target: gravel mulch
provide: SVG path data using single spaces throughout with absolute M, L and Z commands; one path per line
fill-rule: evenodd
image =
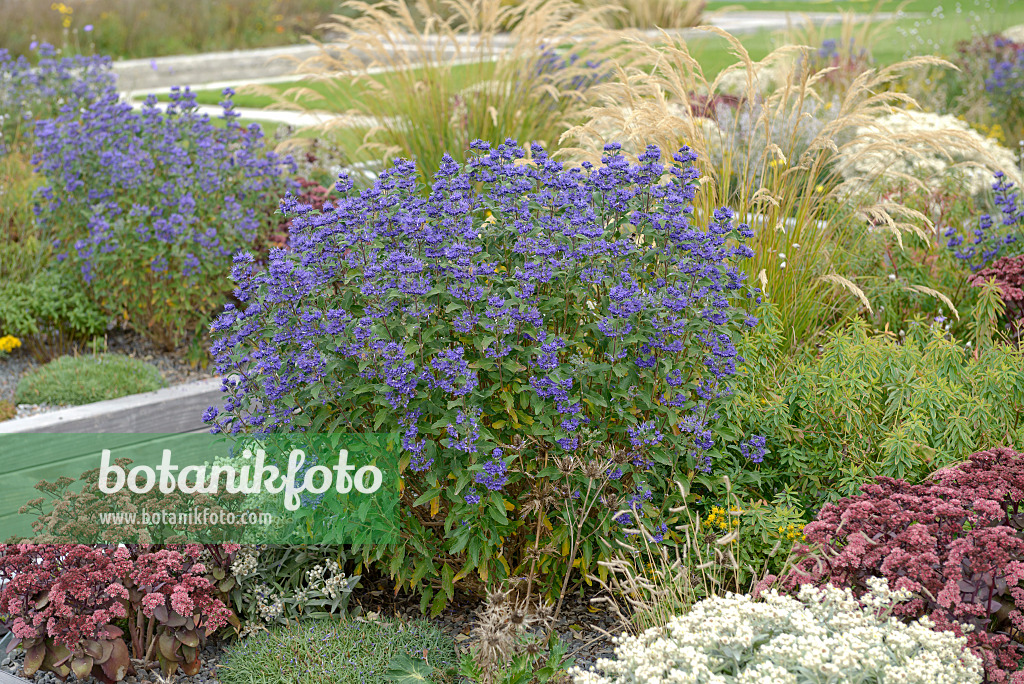
M 597 593 L 590 592 L 581 597 L 577 593 L 566 597 L 555 631 L 575 661 L 575 665 L 583 667 L 593 665 L 597 658 L 613 656 L 613 650 L 610 635 L 621 633 L 621 626 L 616 617 L 602 606 L 594 613 L 590 601 Z M 385 583 L 359 590 L 353 594 L 353 605 L 358 606 L 365 613 L 374 612 L 387 619 L 395 618 L 408 621 L 422 619 L 417 598 L 401 594 L 396 597 L 391 589 Z M 477 612 L 482 606 L 482 600 L 473 597 L 461 596 L 457 593 L 455 598 L 439 616 L 430 619 L 436 626 L 453 638 L 461 651 L 471 648 L 473 641 L 473 629 L 477 620 Z
M 107 333 L 107 352 L 123 354 L 149 363 L 157 367 L 167 382 L 169 386 L 177 385 L 212 377 L 212 371 L 193 366 L 179 354 L 164 351 L 145 338 L 133 332 L 119 329 Z M 13 401 L 18 382 L 25 373 L 39 365 L 24 349 L 19 349 L 0 358 L 0 400 Z M 26 417 L 67 407 L 60 405 L 48 405 L 22 404 L 17 406 L 17 417 Z

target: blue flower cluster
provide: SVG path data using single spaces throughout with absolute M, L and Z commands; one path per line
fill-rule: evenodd
M 946 245 L 957 259 L 961 260 L 973 271 L 977 271 L 1001 256 L 1013 256 L 1021 252 L 1022 228 L 1024 228 L 1024 206 L 1021 202 L 1021 191 L 1015 188 L 1002 171 L 995 173 L 995 180 L 992 186 L 994 193 L 994 201 L 1001 214 L 995 217 L 988 214 L 982 215 L 976 228 L 968 234 L 962 233 L 952 227 L 945 230 L 943 234 L 947 239 Z
M 31 121 L 56 116 L 65 107 L 76 111 L 93 103 L 103 94 L 113 91 L 115 82 L 109 57 L 98 56 L 60 56 L 52 45 L 44 43 L 36 46 L 31 60 L 22 55 L 15 59 L 6 49 L 0 48 L 0 156 L 8 151 L 9 141 L 17 137 L 21 129 L 31 130 Z
M 522 510 L 530 473 L 557 473 L 544 465 L 551 456 L 593 457 L 593 445 L 617 446 L 626 457 L 616 464 L 608 485 L 641 508 L 672 494 L 676 473 L 712 469 L 715 454 L 715 407 L 730 396 L 729 381 L 740 361 L 734 339 L 756 321 L 737 303 L 756 296 L 738 262 L 754 254 L 744 241 L 753 235 L 747 226 L 734 224 L 731 209 L 717 209 L 701 227 L 692 208 L 699 178 L 694 152 L 684 147 L 666 165 L 653 145 L 630 164 L 617 144 L 606 145 L 601 163 L 568 168 L 536 144 L 527 150 L 510 139 L 496 146 L 478 140 L 465 167 L 445 156 L 429 190 L 418 187 L 415 164 L 399 159 L 369 188 L 357 193 L 350 179 L 340 176 L 337 197 L 317 212 L 287 196 L 281 206 L 293 215 L 289 251 L 272 250 L 266 270 L 256 269 L 253 256 L 236 256 L 233 277 L 241 307 L 229 307 L 213 322 L 215 370 L 224 377 L 225 404 L 203 415 L 213 430 L 235 434 L 345 429 L 396 433 L 403 452 L 406 486 L 421 494 L 431 487 L 447 493 L 441 505 L 453 526 L 470 516 L 465 507 L 493 507 L 489 526 L 505 519 L 507 510 Z M 587 488 L 573 481 L 565 491 Z
M 536 66 L 536 72 L 540 75 L 556 74 L 570 68 L 578 67 L 580 56 L 575 53 L 565 55 L 550 47 L 542 47 L 542 51 Z M 588 59 L 583 61 L 584 70 L 572 77 L 566 85 L 569 89 L 581 91 L 608 80 L 612 74 L 609 70 L 601 70 L 602 61 Z
M 991 94 L 1000 94 L 1004 96 L 1019 97 L 1024 88 L 1024 46 L 998 36 L 994 40 L 994 47 L 998 56 L 990 57 L 989 62 L 990 73 L 985 77 L 985 90 Z
M 251 246 L 262 228 L 271 225 L 278 197 L 287 187 L 284 173 L 295 168 L 293 162 L 266 150 L 259 126 L 241 127 L 235 120 L 230 90 L 225 91 L 222 125 L 199 113 L 193 92 L 172 88 L 170 103 L 163 109 L 152 95 L 137 112 L 110 87 L 85 106 L 65 105 L 56 117 L 36 122 L 34 163 L 49 183 L 38 190 L 37 220 L 52 238 L 57 259 L 76 269 L 83 282 L 108 301 L 107 309 L 146 329 L 170 326 L 161 341 L 173 344 L 187 332 L 178 328 L 181 315 L 187 323 L 221 308 L 229 286 L 217 282 L 229 273 L 233 253 Z M 164 315 L 146 310 L 153 299 L 172 308 Z

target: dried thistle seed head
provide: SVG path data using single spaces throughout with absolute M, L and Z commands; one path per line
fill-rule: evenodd
M 542 652 L 542 648 L 540 642 L 537 640 L 532 640 L 525 646 L 525 652 L 532 656 L 536 655 Z
M 615 448 L 611 450 L 611 460 L 616 464 L 621 465 L 628 462 L 630 459 L 630 454 L 622 449 Z
M 600 460 L 595 459 L 586 463 L 583 468 L 583 475 L 589 479 L 594 480 L 602 479 L 605 477 L 608 470 L 608 463 L 602 459 Z
M 562 458 L 556 459 L 556 466 L 560 473 L 567 476 L 573 474 L 577 466 L 577 459 L 571 456 L 567 456 Z

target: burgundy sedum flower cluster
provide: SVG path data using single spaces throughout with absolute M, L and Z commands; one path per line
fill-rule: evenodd
M 160 662 L 165 678 L 180 668 L 187 674 L 195 674 L 200 668 L 199 652 L 206 637 L 227 624 L 238 624 L 200 559 L 205 547 L 195 544 L 175 548 L 140 546 L 92 546 L 76 544 L 0 544 L 0 614 L 16 639 L 8 649 L 20 645 L 26 650 L 24 669 L 27 677 L 42 669 L 64 678 L 73 672 L 80 680 L 91 675 L 104 682 L 120 681 L 133 672 L 131 659 L 151 656 Z M 113 622 L 128 622 L 127 642 L 125 632 Z M 230 553 L 236 545 L 224 545 L 219 554 Z
M 1002 447 L 973 454 L 968 462 L 936 472 L 929 483 L 917 485 L 886 477 L 862 487 L 863 494 L 826 505 L 804 531 L 808 544 L 822 548 L 823 554 L 812 553 L 808 545 L 795 548 L 804 557 L 781 583 L 792 592 L 805 583 L 851 586 L 859 596 L 867 590 L 870 577 L 885 577 L 893 589 L 909 589 L 916 597 L 895 609 L 897 614 L 910 619 L 928 615 L 938 629 L 966 635 L 970 649 L 984 662 L 987 682 L 1024 683 L 1024 672 L 1017 672 L 1024 650 L 1024 512 L 1024 453 Z

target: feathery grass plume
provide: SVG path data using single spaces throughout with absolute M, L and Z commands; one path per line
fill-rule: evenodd
M 600 573 L 589 578 L 601 587 L 603 593 L 590 602 L 605 605 L 619 620 L 623 628 L 638 634 L 650 628 L 664 626 L 672 616 L 684 614 L 698 601 L 727 592 L 742 593 L 750 590 L 768 574 L 768 569 L 748 556 L 741 538 L 745 531 L 741 522 L 742 502 L 733 490 L 729 477 L 723 477 L 723 501 L 732 521 L 724 531 L 710 524 L 687 505 L 669 510 L 680 521 L 662 543 L 652 539 L 648 533 L 638 529 L 632 545 L 616 541 L 617 548 L 608 560 L 599 561 Z M 688 483 L 676 481 L 685 501 L 690 499 Z M 772 554 L 782 545 L 779 541 Z
M 700 24 L 706 4 L 706 0 L 618 0 L 613 7 L 613 11 L 606 16 L 605 21 L 608 26 L 615 29 L 632 28 L 646 30 L 658 28 L 667 29 L 689 28 Z M 584 6 L 593 8 L 608 7 L 608 3 L 601 0 L 583 0 Z
M 579 145 L 568 152 L 588 159 L 604 140 L 623 140 L 634 153 L 653 143 L 668 151 L 685 142 L 697 151 L 707 179 L 699 206 L 727 205 L 741 212 L 755 231 L 755 257 L 747 263 L 748 273 L 761 279 L 771 301 L 779 308 L 789 348 L 802 346 L 864 305 L 860 296 L 828 275 L 837 273 L 853 284 L 857 278 L 847 270 L 847 254 L 868 230 L 887 230 L 899 237 L 907 231 L 929 236 L 934 228 L 926 215 L 876 198 L 885 169 L 872 167 L 860 175 L 850 175 L 862 157 L 883 151 L 912 159 L 943 154 L 944 149 L 976 146 L 976 142 L 961 130 L 918 131 L 887 127 L 881 117 L 915 107 L 913 99 L 892 86 L 906 71 L 927 66 L 950 66 L 938 57 L 918 57 L 885 68 L 869 68 L 853 77 L 845 91 L 826 101 L 820 91 L 830 71 L 801 69 L 814 48 L 784 45 L 756 63 L 737 38 L 713 26 L 698 29 L 724 40 L 737 61 L 709 81 L 685 42 L 662 31 L 658 41 L 629 36 L 630 50 L 615 63 L 617 78 L 593 87 L 600 104 L 587 110 L 588 123 L 574 127 L 562 137 Z M 925 182 L 906 173 L 901 179 L 913 187 L 923 187 Z M 869 127 L 874 134 L 855 139 L 855 134 Z
M 325 31 L 341 37 L 337 43 L 312 42 L 321 48 L 318 54 L 297 64 L 298 72 L 327 86 L 327 97 L 301 85 L 276 95 L 271 89 L 253 87 L 251 91 L 274 95 L 280 107 L 309 112 L 314 102 L 323 110 L 344 111 L 347 116 L 328 119 L 322 128 L 357 125 L 368 127 L 359 153 L 387 161 L 400 156 L 416 160 L 423 179 L 431 178 L 445 152 L 462 162 L 474 138 L 499 143 L 508 138 L 550 146 L 586 106 L 589 86 L 603 78 L 605 70 L 597 62 L 616 36 L 598 23 L 608 8 L 583 10 L 569 0 L 527 0 L 512 6 L 497 0 L 418 0 L 414 3 L 392 0 L 374 3 L 346 0 Z M 342 94 L 342 88 L 356 90 L 358 94 L 349 98 Z

